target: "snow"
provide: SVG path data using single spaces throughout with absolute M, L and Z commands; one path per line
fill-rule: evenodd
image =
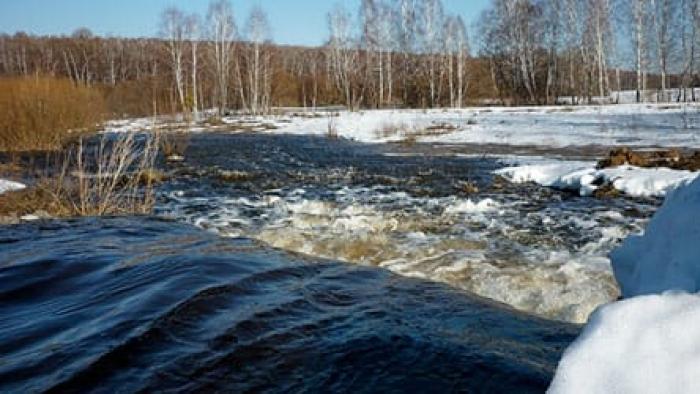
M 682 170 L 674 170 L 666 168 L 642 168 L 631 166 L 622 166 L 613 168 L 597 169 L 595 162 L 565 161 L 553 160 L 548 163 L 509 167 L 498 170 L 494 173 L 516 183 L 532 182 L 548 187 L 577 192 L 584 197 L 590 195 L 603 184 L 610 184 L 616 189 L 630 196 L 643 197 L 663 197 L 670 191 L 697 178 L 698 173 Z
M 475 203 L 470 198 L 465 201 L 460 201 L 453 204 L 449 205 L 445 208 L 445 213 L 449 214 L 476 213 L 484 213 L 497 211 L 500 206 L 499 203 L 489 198 L 487 198 Z
M 671 193 L 652 219 L 643 235 L 630 237 L 617 249 L 611 254 L 613 268 L 624 297 L 656 293 L 668 290 L 682 290 L 690 292 L 700 292 L 700 178 L 687 185 Z
M 555 393 L 689 393 L 700 392 L 700 262 L 700 178 L 672 191 L 650 222 L 644 234 L 630 237 L 611 254 L 613 270 L 625 299 L 602 307 L 592 314 L 582 334 L 565 352 L 549 391 Z
M 587 325 L 580 336 L 566 351 L 558 367 L 557 372 L 548 393 L 695 393 L 700 392 L 700 305 L 700 296 L 683 293 L 669 293 L 658 295 L 639 296 L 602 307 L 592 314 Z
M 401 140 L 413 134 L 418 141 L 436 143 L 504 144 L 519 146 L 539 146 L 554 147 L 598 145 L 675 146 L 700 147 L 700 131 L 693 126 L 700 123 L 700 115 L 695 105 L 639 105 L 628 105 L 555 107 L 504 107 L 421 110 L 381 110 L 357 112 L 339 112 L 336 117 L 323 116 L 315 118 L 290 118 L 276 124 L 278 129 L 269 131 L 275 133 L 306 134 L 327 134 L 329 121 L 333 124 L 340 137 L 349 138 L 364 142 L 385 142 Z M 452 125 L 455 129 L 416 135 L 416 131 L 442 124 Z M 398 128 L 399 132 L 395 134 L 380 132 L 388 128 Z
M 155 119 L 147 118 L 109 122 L 105 128 L 107 132 L 139 131 L 154 128 L 188 130 L 193 133 L 211 130 L 222 132 L 241 132 L 253 130 L 259 132 L 304 135 L 326 135 L 331 125 L 340 137 L 370 143 L 393 142 L 410 138 L 420 142 L 452 144 L 502 144 L 516 146 L 541 146 L 549 148 L 596 145 L 615 146 L 654 146 L 700 148 L 700 107 L 694 104 L 621 104 L 602 106 L 500 107 L 478 107 L 458 109 L 400 110 L 337 111 L 289 113 L 285 115 L 255 117 L 240 115 L 223 118 L 224 126 L 208 126 L 203 123 L 188 123 L 163 117 Z
M 21 190 L 27 187 L 24 184 L 17 182 L 6 180 L 0 179 L 0 194 L 1 194 L 12 191 Z

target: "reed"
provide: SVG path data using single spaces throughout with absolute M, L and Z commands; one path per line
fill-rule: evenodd
M 43 77 L 29 77 L 25 78 L 0 78 L 0 147 L 0 151 L 10 152 L 52 150 L 59 150 L 65 142 L 78 137 L 86 132 L 94 130 L 101 120 L 104 113 L 104 104 L 102 96 L 98 91 L 92 88 L 75 84 L 68 80 Z

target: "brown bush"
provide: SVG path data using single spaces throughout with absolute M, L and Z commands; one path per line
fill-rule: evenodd
M 0 151 L 56 150 L 69 138 L 95 128 L 101 119 L 104 112 L 103 96 L 95 89 L 75 85 L 71 81 L 44 77 L 34 77 L 30 78 L 0 78 Z
M 177 156 L 184 157 L 189 144 L 189 135 L 185 132 L 171 132 L 162 134 L 160 140 L 160 149 L 166 159 Z
M 98 140 L 85 144 L 82 138 L 60 151 L 53 152 L 48 159 L 47 168 L 44 174 L 39 176 L 34 183 L 25 189 L 0 195 L 0 216 L 15 217 L 40 212 L 52 217 L 91 216 L 144 214 L 150 213 L 155 202 L 155 185 L 165 179 L 164 175 L 155 169 L 155 161 L 158 154 L 159 137 L 158 133 L 141 136 L 133 132 L 114 136 L 104 135 Z

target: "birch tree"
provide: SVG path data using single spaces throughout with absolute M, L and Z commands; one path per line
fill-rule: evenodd
M 219 115 L 223 115 L 228 106 L 229 84 L 229 77 L 234 46 L 234 41 L 237 34 L 231 5 L 228 0 L 218 0 L 210 3 L 207 18 L 209 25 L 209 32 L 212 48 L 210 52 L 211 56 L 211 61 L 214 67 L 214 76 L 217 93 L 216 92 Z
M 678 6 L 682 3 L 677 0 L 650 0 L 653 14 L 652 21 L 654 28 L 656 52 L 661 81 L 660 100 L 667 101 L 668 97 L 666 93 L 667 87 L 667 79 L 670 57 L 675 48 L 677 40 L 673 36 L 677 28 L 678 16 Z
M 418 22 L 419 39 L 421 43 L 421 54 L 424 59 L 429 88 L 429 103 L 432 108 L 438 103 L 439 78 L 437 69 L 438 63 L 437 57 L 441 53 L 442 43 L 442 34 L 444 23 L 444 12 L 441 0 L 419 0 L 416 14 Z
M 367 66 L 366 69 L 369 74 L 368 76 L 372 81 L 375 73 L 378 79 L 377 96 L 377 107 L 383 106 L 384 86 L 384 80 L 383 61 L 380 32 L 381 18 L 380 5 L 377 0 L 362 0 L 360 8 L 360 14 L 362 34 L 361 39 L 362 45 L 365 50 Z M 375 68 L 372 63 L 375 58 L 377 62 L 377 67 Z
M 464 105 L 463 104 L 466 76 L 466 63 L 468 56 L 469 48 L 466 27 L 463 20 L 460 16 L 449 16 L 446 21 L 444 38 L 448 63 L 448 82 L 450 94 L 450 106 L 460 108 Z
M 598 88 L 598 95 L 602 97 L 606 96 L 606 89 L 609 85 L 608 78 L 608 60 L 609 44 L 612 39 L 610 19 L 611 12 L 609 0 L 589 0 L 587 4 L 588 6 L 588 27 L 587 29 L 593 49 L 596 64 Z
M 264 47 L 265 43 L 269 40 L 270 34 L 270 28 L 267 16 L 262 8 L 254 6 L 251 11 L 246 26 L 246 34 L 248 42 L 248 47 L 246 53 L 246 61 L 248 102 L 250 113 L 256 115 L 269 109 L 270 75 L 270 60 L 268 51 Z
M 646 87 L 645 79 L 646 75 L 647 38 L 648 28 L 647 16 L 648 14 L 648 4 L 649 0 L 630 0 L 631 14 L 630 12 L 633 33 L 632 36 L 632 42 L 635 53 L 635 66 L 637 78 L 636 87 L 636 102 L 642 102 L 642 94 Z
M 346 105 L 350 109 L 357 109 L 361 99 L 356 82 L 357 66 L 357 59 L 358 59 L 356 47 L 352 34 L 352 23 L 350 14 L 339 2 L 328 15 L 328 21 L 330 36 L 328 45 L 329 53 L 329 74 L 336 88 L 340 91 Z
M 186 19 L 183 13 L 177 8 L 171 7 L 165 10 L 161 17 L 161 33 L 165 40 L 170 58 L 171 69 L 173 73 L 176 90 L 180 105 L 181 110 L 186 111 L 184 79 L 183 62 L 183 58 L 185 49 L 186 33 Z
M 191 96 L 192 112 L 194 120 L 197 121 L 199 118 L 198 112 L 199 106 L 198 71 L 199 73 L 198 50 L 199 42 L 201 38 L 200 33 L 201 23 L 199 17 L 195 14 L 188 16 L 186 22 L 186 32 L 190 43 L 191 55 L 191 79 L 192 87 Z
M 700 25 L 700 0 L 682 0 L 680 6 L 681 10 L 680 15 L 680 52 L 682 61 L 680 66 L 681 82 L 681 88 L 676 99 L 678 101 L 688 101 L 687 92 L 695 66 L 695 62 L 698 34 L 698 28 Z M 695 101 L 694 89 L 691 89 L 691 100 Z
M 415 45 L 416 33 L 416 17 L 414 0 L 396 0 L 396 21 L 397 46 L 402 55 L 401 82 L 403 93 L 403 101 L 405 104 L 409 103 L 409 82 L 408 75 L 413 72 L 413 60 L 416 49 Z

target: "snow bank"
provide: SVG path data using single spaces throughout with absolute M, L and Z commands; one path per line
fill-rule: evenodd
M 580 337 L 566 350 L 548 393 L 699 393 L 700 387 L 700 296 L 681 293 L 668 293 L 661 295 L 641 296 L 602 307 L 593 314 Z
M 469 144 L 502 144 L 516 146 L 535 146 L 558 147 L 595 145 L 612 146 L 654 146 L 700 148 L 699 106 L 692 104 L 634 104 L 630 105 L 526 107 L 478 107 L 458 109 L 398 110 L 372 110 L 357 112 L 339 111 L 306 112 L 302 109 L 280 116 L 257 116 L 237 115 L 223 118 L 224 125 L 214 126 L 204 122 L 191 124 L 178 117 L 144 118 L 107 122 L 104 132 L 120 132 L 150 130 L 154 128 L 195 132 L 213 131 L 226 132 L 242 132 L 254 130 L 259 132 L 310 135 L 326 135 L 331 126 L 340 137 L 371 143 L 399 141 L 408 138 L 430 143 Z
M 592 315 L 582 334 L 565 353 L 549 391 L 555 393 L 700 393 L 700 266 L 700 178 L 671 192 L 648 226 L 644 235 L 630 237 L 611 254 L 614 273 L 626 299 L 600 308 Z
M 590 195 L 603 184 L 610 184 L 616 189 L 630 196 L 647 197 L 663 197 L 670 191 L 697 178 L 698 173 L 688 171 L 663 168 L 642 168 L 630 166 L 624 166 L 597 170 L 594 162 L 573 162 L 559 161 L 552 163 L 510 167 L 495 171 L 495 173 L 517 183 L 534 182 L 543 186 L 578 192 L 582 196 Z
M 700 178 L 685 187 L 679 188 L 669 195 L 662 207 L 657 212 L 649 224 L 643 236 L 631 236 L 617 249 L 611 254 L 614 273 L 625 298 L 645 294 L 657 293 L 667 290 L 682 290 L 690 292 L 700 292 Z
M 0 194 L 7 193 L 5 192 L 20 190 L 26 188 L 24 184 L 7 180 L 0 179 Z

